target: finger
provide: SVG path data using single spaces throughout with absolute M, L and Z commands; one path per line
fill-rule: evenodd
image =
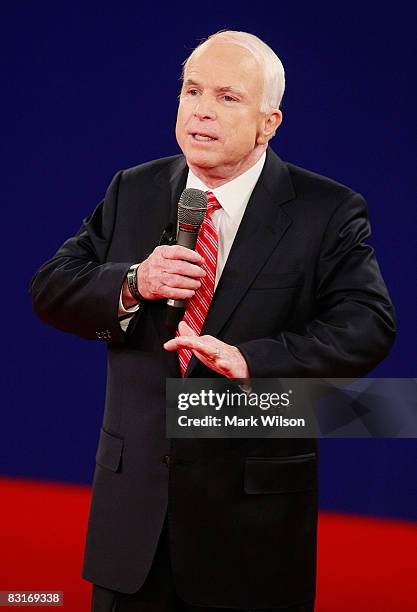
M 189 336 L 193 337 L 194 336 L 198 337 L 196 333 L 185 321 L 181 321 L 179 324 L 178 329 L 180 336 Z
M 169 259 L 170 260 L 164 260 L 164 270 L 170 273 L 194 278 L 199 278 L 205 276 L 206 274 L 205 270 L 200 266 L 193 263 L 188 262 L 177 259 L 173 260 Z
M 176 287 L 174 288 L 164 285 L 158 291 L 158 298 L 175 299 L 179 299 L 184 300 L 192 298 L 195 294 L 195 291 L 191 289 L 184 289 Z
M 168 351 L 176 351 L 177 349 L 177 347 L 176 338 L 174 338 L 168 341 L 163 344 L 163 348 Z
M 229 369 L 227 365 L 224 361 L 221 361 L 215 358 L 211 359 L 206 357 L 206 355 L 202 354 L 200 351 L 194 350 L 193 353 L 200 361 L 210 369 L 219 373 L 223 374 L 228 373 Z
M 201 264 L 205 261 L 200 254 L 193 250 L 179 245 L 174 245 L 170 246 L 165 246 L 162 253 L 165 259 L 179 259 L 193 263 L 197 264 Z
M 196 345 L 195 341 L 198 336 L 176 336 L 176 337 L 168 341 L 164 344 L 164 348 L 168 350 L 176 350 L 180 348 L 187 348 L 191 350 L 195 349 Z
M 202 340 L 202 338 L 195 335 L 193 336 L 177 336 L 174 340 L 168 341 L 171 342 L 175 341 L 177 350 L 179 348 L 184 348 L 200 352 L 206 359 L 213 360 L 220 355 L 218 348 L 208 344 L 207 341 Z
M 201 282 L 199 280 L 186 276 L 182 276 L 175 274 L 171 274 L 167 272 L 162 273 L 162 278 L 164 285 L 174 288 L 188 289 L 197 290 L 201 286 Z

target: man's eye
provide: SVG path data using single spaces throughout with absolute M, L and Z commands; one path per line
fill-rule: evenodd
M 198 90 L 194 89 L 190 89 L 186 92 L 190 95 L 194 96 L 198 94 Z
M 234 98 L 228 95 L 224 95 L 223 98 L 226 102 L 236 102 L 238 101 Z

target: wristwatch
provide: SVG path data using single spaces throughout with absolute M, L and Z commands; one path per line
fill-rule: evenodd
M 141 264 L 135 264 L 130 267 L 127 273 L 126 277 L 128 290 L 132 297 L 134 299 L 138 302 L 144 302 L 145 298 L 139 293 L 137 286 L 137 270 Z

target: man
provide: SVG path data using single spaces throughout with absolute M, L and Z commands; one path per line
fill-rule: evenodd
M 393 309 L 371 247 L 365 242 L 370 234 L 364 198 L 343 185 L 281 161 L 267 145 L 283 120 L 279 107 L 284 88 L 284 73 L 278 57 L 259 39 L 243 32 L 222 32 L 212 36 L 193 52 L 185 64 L 175 133 L 183 155 L 154 161 L 116 174 L 103 201 L 82 226 L 37 273 L 31 286 L 34 309 L 44 321 L 72 334 L 108 341 L 108 382 L 105 413 L 98 449 L 83 576 L 94 583 L 93 610 L 253 610 L 310 611 L 314 609 L 317 512 L 316 443 L 311 439 L 167 440 L 164 434 L 166 377 L 345 377 L 365 375 L 388 353 L 394 338 Z M 159 244 L 169 222 L 176 224 L 177 201 L 185 186 L 206 190 L 211 205 L 200 233 L 196 252 L 174 245 Z M 174 338 L 165 325 L 166 299 L 186 299 L 185 317 Z M 211 255 L 206 253 L 205 231 L 211 236 Z

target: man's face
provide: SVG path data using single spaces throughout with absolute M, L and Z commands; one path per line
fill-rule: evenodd
M 261 139 L 265 115 L 259 111 L 263 89 L 262 71 L 258 63 L 249 51 L 234 44 L 214 42 L 209 44 L 190 59 L 186 67 L 177 116 L 176 133 L 177 141 L 185 156 L 190 167 L 199 174 L 223 177 L 230 179 L 244 171 L 253 164 L 255 146 L 265 144 Z

